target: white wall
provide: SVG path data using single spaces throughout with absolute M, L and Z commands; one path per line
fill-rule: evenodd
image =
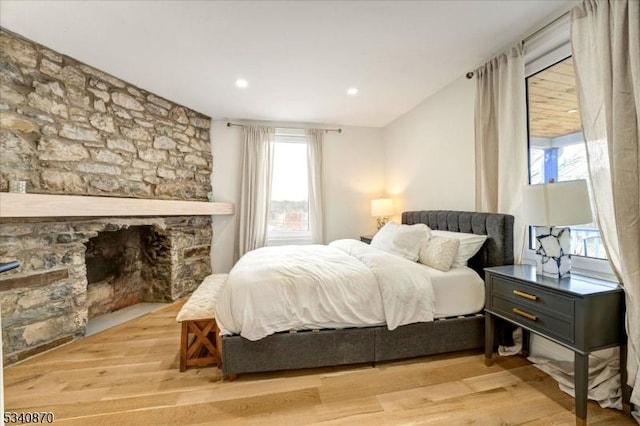
M 212 190 L 216 201 L 235 203 L 237 211 L 240 191 L 242 150 L 242 129 L 238 127 L 226 127 L 226 122 L 213 120 L 210 135 L 213 155 Z M 228 272 L 233 264 L 237 245 L 237 222 L 238 212 L 234 215 L 224 216 L 213 216 L 213 240 L 211 253 L 212 259 L 212 269 L 214 273 L 223 273 Z
M 385 154 L 386 190 L 393 197 L 397 211 L 429 209 L 475 210 L 475 169 L 474 122 L 475 81 L 462 77 L 426 99 L 414 108 L 385 127 L 383 131 Z
M 323 178 L 325 201 L 325 243 L 340 238 L 356 238 L 360 235 L 373 233 L 375 229 L 375 219 L 370 216 L 370 200 L 381 195 L 384 187 L 384 150 L 382 136 L 382 129 L 338 126 L 321 126 L 330 128 L 343 127 L 343 133 L 330 132 L 325 134 L 323 145 Z M 226 127 L 226 121 L 214 120 L 211 129 L 211 140 L 213 156 L 212 188 L 216 201 L 234 202 L 237 210 L 240 191 L 242 148 L 242 129 L 238 127 Z M 237 244 L 237 224 L 238 214 L 231 216 L 213 216 L 212 268 L 214 273 L 228 272 L 233 265 Z M 270 125 L 310 127 L 306 125 L 293 123 L 264 123 Z
M 341 238 L 357 238 L 361 235 L 372 235 L 376 229 L 376 219 L 371 217 L 370 200 L 381 196 L 384 192 L 384 149 L 381 128 L 342 127 L 344 131 L 340 134 L 330 132 L 325 135 L 323 150 L 323 179 L 325 199 L 325 241 L 329 242 Z

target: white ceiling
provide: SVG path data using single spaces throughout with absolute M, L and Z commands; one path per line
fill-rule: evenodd
M 569 8 L 574 0 L 502 1 L 250 1 L 21 1 L 1 0 L 0 5 L 0 25 L 8 29 L 154 93 L 216 118 L 307 122 L 382 127 L 407 111 L 422 100 Z M 249 81 L 248 89 L 238 89 L 233 82 L 241 77 Z M 357 85 L 360 93 L 354 97 L 346 96 L 346 88 Z

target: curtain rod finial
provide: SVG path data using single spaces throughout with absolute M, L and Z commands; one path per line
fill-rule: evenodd
M 474 72 L 467 72 L 465 76 L 466 76 L 467 79 L 469 79 L 473 78 L 474 74 Z
M 227 122 L 226 125 L 227 123 L 227 127 L 231 127 L 232 126 L 231 122 Z

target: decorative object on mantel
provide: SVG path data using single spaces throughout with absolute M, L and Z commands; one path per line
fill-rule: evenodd
M 22 194 L 0 193 L 0 218 L 35 217 L 102 217 L 125 216 L 171 216 L 194 215 L 226 215 L 235 213 L 235 205 L 231 203 L 221 203 L 201 201 L 164 200 L 112 197 L 78 196 L 43 194 Z
M 0 273 L 4 272 L 20 267 L 20 263 L 16 261 L 10 261 L 8 262 L 0 263 Z
M 392 199 L 388 198 L 380 198 L 371 201 L 371 215 L 377 218 L 377 228 L 379 229 L 383 226 L 388 222 L 390 216 L 394 215 L 393 204 Z
M 19 180 L 21 181 L 10 181 L 9 184 L 9 192 L 14 193 L 22 193 L 22 194 L 26 193 L 26 186 L 27 182 L 25 181 Z
M 524 208 L 526 224 L 535 225 L 536 243 L 536 254 L 537 274 L 561 278 L 569 275 L 571 267 L 571 254 L 570 245 L 571 241 L 570 228 L 560 226 L 584 224 L 593 221 L 586 180 L 575 180 L 573 181 L 524 186 Z
M 208 201 L 211 202 L 215 202 L 215 198 L 213 192 L 208 192 L 207 195 Z

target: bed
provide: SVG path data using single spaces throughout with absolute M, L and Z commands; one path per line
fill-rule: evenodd
M 218 354 L 224 375 L 231 376 L 242 373 L 306 368 L 385 361 L 482 347 L 484 340 L 484 316 L 476 294 L 485 294 L 482 285 L 473 284 L 474 291 L 466 290 L 457 298 L 455 285 L 446 281 L 452 275 L 448 273 L 437 279 L 433 287 L 436 298 L 434 319 L 397 326 L 392 330 L 385 324 L 362 327 L 329 328 L 285 331 L 271 334 L 257 340 L 250 340 L 239 335 L 218 332 L 216 337 Z M 430 229 L 486 235 L 487 239 L 478 253 L 469 260 L 468 266 L 476 272 L 473 276 L 484 278 L 484 267 L 513 264 L 513 217 L 509 215 L 454 211 L 411 211 L 402 213 L 402 224 L 426 224 Z M 457 309 L 476 311 L 469 315 L 459 315 Z

